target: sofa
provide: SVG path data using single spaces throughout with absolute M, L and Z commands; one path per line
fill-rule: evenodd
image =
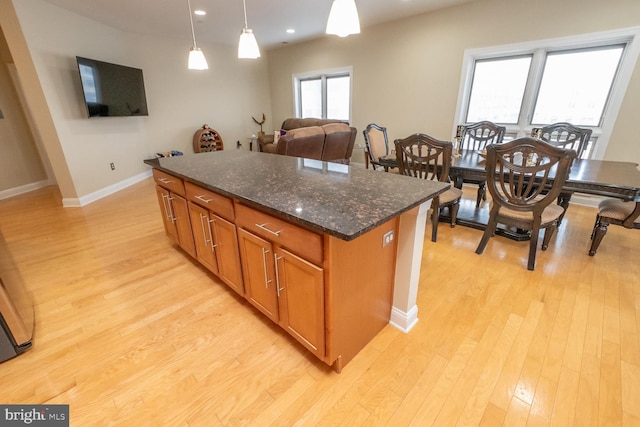
M 343 123 L 333 123 L 320 126 L 312 126 L 293 129 L 288 131 L 281 137 L 276 145 L 276 154 L 335 162 L 349 164 L 353 149 L 356 130 Z
M 353 151 L 357 130 L 344 121 L 327 119 L 303 118 L 288 118 L 282 124 L 283 135 L 275 143 L 273 135 L 266 135 L 258 138 L 260 151 L 292 156 L 344 163 L 348 164 Z

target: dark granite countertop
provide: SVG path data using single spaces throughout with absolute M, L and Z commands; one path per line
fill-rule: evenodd
M 354 239 L 396 216 L 417 206 L 446 190 L 448 184 L 430 181 L 339 164 L 273 154 L 235 150 L 227 150 L 174 157 L 146 160 L 147 164 L 196 184 L 240 201 L 249 206 L 315 231 L 328 234 L 347 241 Z

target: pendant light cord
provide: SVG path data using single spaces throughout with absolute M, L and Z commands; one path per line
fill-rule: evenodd
M 248 27 L 247 19 L 246 8 L 246 0 L 243 0 L 244 16 L 245 29 L 249 28 Z
M 193 24 L 192 13 L 190 4 L 190 0 L 187 0 L 189 12 L 189 15 L 191 27 L 193 42 L 194 47 L 197 47 L 196 42 L 194 28 Z

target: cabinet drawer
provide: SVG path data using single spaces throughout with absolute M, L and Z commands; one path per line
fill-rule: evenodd
M 240 204 L 236 204 L 236 222 L 238 226 L 250 231 L 255 234 L 281 246 L 288 248 L 291 252 L 295 253 L 311 262 L 321 266 L 323 259 L 323 236 L 313 232 Z
M 188 182 L 185 183 L 187 199 L 197 204 L 206 208 L 211 211 L 228 220 L 233 221 L 234 219 L 234 209 L 232 200 L 227 197 L 221 195 L 198 186 Z
M 184 184 L 182 179 L 166 173 L 154 168 L 153 170 L 152 170 L 155 182 L 160 186 L 169 190 L 170 191 L 183 196 L 185 195 L 185 191 Z

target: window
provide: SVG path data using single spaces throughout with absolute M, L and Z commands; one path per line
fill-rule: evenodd
M 566 121 L 581 126 L 600 126 L 606 105 L 622 55 L 624 48 L 623 46 L 610 46 L 594 49 L 583 49 L 578 51 L 560 52 L 553 52 L 547 54 L 543 73 L 532 120 L 532 124 L 546 124 L 561 121 Z
M 636 28 L 600 35 L 591 35 L 470 51 L 465 52 L 464 65 L 465 77 L 461 85 L 456 122 L 474 123 L 485 119 L 507 127 L 506 139 L 530 135 L 532 127 L 538 127 L 557 122 L 569 122 L 577 126 L 591 128 L 593 132 L 591 141 L 583 157 L 602 157 L 633 68 L 639 49 L 637 40 L 640 30 Z
M 296 117 L 309 117 L 350 121 L 351 93 L 351 68 L 322 72 L 299 74 L 293 76 L 295 100 Z
M 470 123 L 487 120 L 497 123 L 508 123 L 517 124 L 532 57 L 531 55 L 525 57 L 484 60 L 476 61 L 466 123 Z

